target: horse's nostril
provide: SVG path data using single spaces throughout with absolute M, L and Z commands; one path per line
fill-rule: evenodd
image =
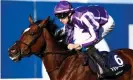
M 18 51 L 14 48 L 11 48 L 7 51 L 11 54 L 14 54 Z
M 15 53 L 16 51 L 16 49 L 14 49 L 10 50 L 11 53 Z

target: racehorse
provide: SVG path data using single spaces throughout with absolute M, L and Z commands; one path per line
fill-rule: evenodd
M 50 17 L 40 21 L 33 22 L 32 18 L 30 15 L 29 20 L 30 24 L 28 28 L 23 32 L 19 40 L 15 42 L 15 44 L 10 47 L 8 51 L 9 53 L 9 57 L 14 61 L 19 61 L 23 58 L 30 55 L 34 54 L 41 58 L 43 62 L 47 72 L 50 78 L 50 80 L 97 80 L 97 74 L 92 71 L 88 66 L 82 66 L 84 58 L 83 54 L 79 51 L 70 51 L 65 48 L 61 43 L 57 42 L 55 35 L 54 37 L 55 29 L 55 25 L 52 25 L 50 22 Z M 131 64 L 131 67 L 133 67 L 133 50 L 129 49 L 117 49 L 119 50 L 114 50 L 118 55 L 122 57 L 122 58 L 126 63 Z M 133 68 L 131 68 L 130 71 L 127 72 L 121 76 L 112 80 L 133 80 Z

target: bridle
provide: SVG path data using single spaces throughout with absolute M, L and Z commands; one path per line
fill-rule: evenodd
M 20 40 L 16 41 L 16 45 L 18 43 L 23 44 L 27 46 L 29 50 L 28 54 L 30 54 L 27 56 L 31 56 L 29 55 L 33 54 L 31 50 L 33 50 L 31 48 L 32 46 L 37 40 L 41 35 L 43 30 L 44 27 L 45 29 L 45 24 L 43 27 L 39 27 L 41 26 L 36 24 L 38 28 L 39 28 L 37 33 L 38 33 L 40 34 L 35 37 L 34 38 L 29 44 L 26 43 Z M 57 54 L 69 56 L 73 55 L 77 52 L 74 52 L 70 50 L 66 50 L 62 51 L 50 52 L 45 52 L 35 53 L 35 55 L 41 58 L 46 56 L 50 54 L 54 54 L 53 55 Z M 48 74 L 49 74 L 58 69 L 58 67 L 55 67 L 55 68 L 48 72 Z M 22 54 L 22 53 L 20 53 L 20 57 L 24 56 Z M 45 40 L 45 39 L 44 38 L 44 40 Z

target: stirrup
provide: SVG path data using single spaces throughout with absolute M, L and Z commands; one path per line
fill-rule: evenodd
M 82 65 L 83 66 L 88 66 L 89 65 L 88 62 L 84 61 Z
M 88 66 L 89 64 L 87 56 L 84 60 L 83 64 L 81 65 L 84 66 Z
M 84 54 L 84 57 L 82 66 L 88 66 L 89 64 L 89 60 L 88 55 Z

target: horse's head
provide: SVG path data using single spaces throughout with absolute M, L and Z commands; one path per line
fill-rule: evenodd
M 40 52 L 42 47 L 44 48 L 46 43 L 44 39 L 43 38 L 42 32 L 44 27 L 45 27 L 49 19 L 49 17 L 44 20 L 37 22 L 33 22 L 32 18 L 31 17 L 30 15 L 29 20 L 30 24 L 29 28 L 26 29 L 22 34 L 20 38 L 20 40 L 16 41 L 14 45 L 9 48 L 9 51 L 8 49 L 10 59 L 14 60 L 12 61 L 17 61 L 22 60 L 20 59 L 26 56 L 30 56 L 32 53 L 36 53 Z

